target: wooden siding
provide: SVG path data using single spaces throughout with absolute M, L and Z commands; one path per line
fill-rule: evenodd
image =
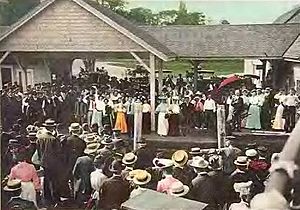
M 124 52 L 128 51 L 145 52 L 146 50 L 98 18 L 70 0 L 59 0 L 51 5 L 4 40 L 0 45 L 0 51 L 16 51 L 39 52 L 47 51 L 54 52 Z

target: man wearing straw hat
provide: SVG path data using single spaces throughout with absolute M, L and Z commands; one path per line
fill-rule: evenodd
M 95 171 L 94 170 L 93 160 L 96 155 L 98 148 L 99 150 L 100 144 L 96 141 L 92 141 L 87 144 L 87 145 L 84 151 L 85 156 L 78 157 L 75 164 L 72 172 L 74 179 L 74 197 L 77 202 L 79 208 L 80 207 L 85 203 L 92 192 L 92 190 L 90 176 L 91 172 Z
M 22 191 L 21 186 L 21 181 L 17 180 L 9 180 L 6 185 L 3 189 L 4 191 L 5 192 L 10 195 L 10 199 L 6 205 L 7 209 L 25 209 L 36 210 L 37 208 L 33 202 L 24 199 L 20 196 Z
M 126 201 L 129 198 L 130 194 L 130 188 L 129 183 L 122 178 L 121 173 L 124 168 L 121 161 L 119 160 L 114 160 L 110 166 L 110 170 L 113 174 L 113 176 L 104 182 L 102 188 L 100 192 L 100 200 L 99 205 L 100 205 L 102 209 L 108 210 L 113 209 L 119 209 L 122 203 Z
M 142 193 L 145 189 L 144 187 L 151 181 L 151 174 L 144 170 L 137 169 L 130 172 L 129 171 L 129 175 L 127 179 L 130 181 L 132 181 L 135 186 L 135 187 L 132 191 L 130 195 L 130 198 L 137 196 Z

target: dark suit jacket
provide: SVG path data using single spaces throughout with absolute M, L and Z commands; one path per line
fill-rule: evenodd
M 75 164 L 76 159 L 82 154 L 83 154 L 85 147 L 86 149 L 86 144 L 84 140 L 82 140 L 79 136 L 75 135 L 70 135 L 67 139 L 66 144 L 66 148 L 70 157 L 72 164 Z
M 119 209 L 122 203 L 129 199 L 130 193 L 130 187 L 128 182 L 123 180 L 121 176 L 113 176 L 104 182 L 100 193 L 100 198 L 99 205 L 101 209 Z
M 35 210 L 37 209 L 32 201 L 25 200 L 19 197 L 12 197 L 9 201 L 7 205 L 8 210 L 12 209 L 29 210 Z

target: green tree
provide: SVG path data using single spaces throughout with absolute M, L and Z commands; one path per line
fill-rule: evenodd
M 225 19 L 221 20 L 220 23 L 224 25 L 229 24 L 231 23 L 227 20 Z
M 119 12 L 124 10 L 128 2 L 125 0 L 95 0 L 100 4 L 105 5 L 109 7 L 112 10 L 116 12 Z
M 154 15 L 154 23 L 152 24 L 157 25 L 172 25 L 174 24 L 177 17 L 177 11 L 175 10 L 164 10 L 166 11 L 161 11 L 157 14 Z
M 38 5 L 40 1 L 38 0 L 9 0 L 5 3 L 0 3 L 0 17 L 1 15 L 0 22 L 1 20 L 0 25 L 11 25 L 27 13 L 33 8 Z
M 139 8 L 134 8 L 130 10 L 127 16 L 128 19 L 135 23 L 145 25 L 149 25 L 153 24 L 154 20 L 154 16 L 151 9 L 144 8 L 142 7 L 137 7 Z
M 200 25 L 205 24 L 205 15 L 201 12 L 188 12 L 185 2 L 181 1 L 180 0 L 179 7 L 179 8 L 177 12 L 177 16 L 174 23 L 176 25 Z

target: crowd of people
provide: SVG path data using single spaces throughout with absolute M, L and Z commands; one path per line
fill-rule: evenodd
M 244 150 L 234 147 L 229 140 L 225 143 L 225 147 L 221 149 L 202 149 L 194 147 L 190 151 L 178 150 L 171 154 L 156 150 L 144 140 L 138 142 L 138 150 L 132 150 L 129 142 L 121 138 L 120 130 L 103 130 L 100 134 L 97 127 L 90 127 L 86 124 L 72 123 L 69 127 L 69 134 L 62 134 L 58 131 L 56 122 L 50 118 L 39 127 L 31 125 L 9 134 L 3 138 L 2 144 L 7 141 L 7 149 L 2 155 L 2 173 L 6 172 L 7 176 L 2 182 L 3 191 L 2 200 L 2 209 L 12 209 L 15 205 L 22 209 L 37 209 L 41 207 L 55 207 L 59 209 L 68 208 L 106 209 L 120 209 L 122 203 L 142 193 L 148 189 L 167 194 L 171 196 L 180 197 L 209 204 L 205 209 L 222 209 L 225 205 L 228 209 L 235 210 L 250 209 L 249 205 L 252 198 L 263 191 L 273 164 L 278 160 L 279 153 L 271 155 L 266 147 L 250 143 Z M 293 194 L 288 193 L 287 199 L 294 206 L 300 206 L 299 183 L 295 182 L 293 186 Z M 282 207 L 287 207 L 287 200 L 278 204 Z M 251 206 L 258 205 L 253 198 Z

